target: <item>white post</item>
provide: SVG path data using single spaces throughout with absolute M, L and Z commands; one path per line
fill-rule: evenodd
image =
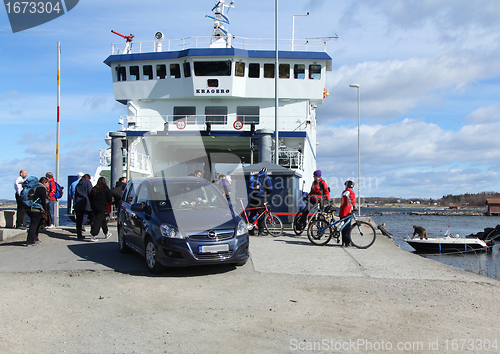
M 350 87 L 358 88 L 357 89 L 358 113 L 358 182 L 358 216 L 361 216 L 361 208 L 360 187 L 360 85 L 358 84 L 351 84 Z

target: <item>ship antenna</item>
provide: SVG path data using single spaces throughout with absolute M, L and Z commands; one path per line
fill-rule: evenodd
M 126 36 L 113 30 L 111 30 L 111 32 L 125 39 L 126 39 L 126 45 L 124 50 L 124 54 L 130 54 L 131 50 L 132 42 L 132 40 L 134 37 L 133 33 L 128 36 Z
M 210 47 L 225 48 L 230 48 L 231 46 L 232 35 L 228 32 L 225 26 L 230 24 L 229 18 L 224 14 L 226 7 L 229 12 L 229 8 L 233 7 L 234 1 L 231 1 L 228 5 L 225 0 L 217 0 L 215 5 L 212 9 L 214 16 L 206 15 L 206 17 L 213 20 L 213 30 L 211 38 L 211 42 Z

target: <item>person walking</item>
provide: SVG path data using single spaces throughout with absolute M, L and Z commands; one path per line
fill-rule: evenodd
M 267 174 L 267 168 L 263 167 L 258 174 L 250 177 L 247 191 L 249 196 L 250 202 L 249 204 L 250 208 L 256 208 L 263 207 L 267 197 L 270 195 L 273 189 L 271 178 Z M 265 227 L 264 217 L 260 217 L 258 223 L 259 235 L 264 235 L 264 231 Z M 253 222 L 254 217 L 260 212 L 261 214 L 263 209 L 253 209 L 249 213 L 250 222 Z M 252 236 L 254 234 L 254 230 L 250 230 L 249 232 Z
M 38 235 L 40 227 L 40 223 L 42 218 L 42 213 L 47 211 L 47 191 L 49 187 L 49 180 L 45 177 L 41 177 L 39 181 L 38 185 L 35 189 L 33 197 L 33 204 L 31 208 L 26 212 L 30 218 L 30 224 L 27 235 L 26 246 L 32 246 L 36 245 L 40 243 L 39 237 Z
M 74 207 L 75 201 L 74 203 L 75 191 L 76 187 L 80 181 L 84 174 L 83 172 L 79 172 L 77 175 L 77 179 L 71 183 L 71 184 L 68 189 L 68 214 L 74 214 Z M 87 220 L 87 216 L 85 213 L 83 218 L 82 225 L 82 231 L 85 231 L 85 227 L 83 226 L 86 222 Z
M 73 207 L 74 205 L 74 201 L 75 189 L 77 185 L 80 181 L 81 179 L 84 175 L 84 173 L 80 172 L 77 175 L 77 179 L 71 183 L 71 184 L 68 189 L 68 200 L 71 200 L 72 204 Z
M 108 213 L 110 203 L 113 201 L 111 191 L 107 185 L 105 177 L 100 177 L 96 185 L 92 189 L 89 196 L 92 210 L 95 215 L 94 220 L 91 227 L 91 241 L 97 241 L 96 235 L 97 236 L 101 227 L 106 239 L 108 239 L 111 235 L 108 229 L 107 222 L 106 213 Z
M 89 196 L 92 189 L 92 184 L 90 181 L 91 178 L 89 174 L 85 174 L 80 180 L 75 189 L 74 204 L 74 208 L 76 216 L 76 220 L 77 238 L 82 239 L 86 238 L 82 235 L 83 227 L 83 223 L 84 215 L 88 215 L 92 224 L 93 219 L 93 215 L 90 202 Z
M 353 190 L 354 182 L 349 180 L 344 183 L 345 189 L 341 196 L 341 203 L 339 215 L 341 219 L 346 217 L 356 211 L 357 209 L 355 206 L 355 194 Z M 351 225 L 351 219 L 346 224 L 342 230 L 342 246 L 347 247 L 351 245 L 350 235 Z
M 26 217 L 26 206 L 22 200 L 21 196 L 21 192 L 23 188 L 23 183 L 27 176 L 27 170 L 21 170 L 19 174 L 14 183 L 15 193 L 15 197 L 17 205 L 16 228 L 25 229 L 27 224 Z

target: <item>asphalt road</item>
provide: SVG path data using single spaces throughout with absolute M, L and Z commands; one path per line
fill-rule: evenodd
M 150 275 L 140 255 L 119 253 L 116 240 L 116 230 L 112 227 L 113 237 L 96 243 L 77 241 L 73 228 L 56 229 L 41 235 L 42 244 L 25 248 L 23 235 L 0 243 L 0 285 L 2 292 L 0 311 L 0 352 L 5 353 L 231 353 L 292 353 L 297 351 L 335 353 L 407 352 L 412 353 L 456 353 L 460 345 L 461 351 L 499 353 L 497 334 L 500 327 L 500 282 L 454 268 L 402 251 L 381 233 L 372 247 L 366 250 L 343 248 L 336 244 L 320 247 L 311 245 L 305 236 L 298 237 L 289 232 L 281 237 L 251 237 L 251 260 L 243 267 L 226 266 L 174 268 L 159 276 Z

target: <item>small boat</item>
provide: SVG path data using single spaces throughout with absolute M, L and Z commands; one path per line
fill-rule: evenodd
M 425 253 L 445 253 L 458 252 L 481 251 L 485 251 L 488 249 L 488 245 L 485 241 L 478 238 L 460 238 L 458 234 L 456 236 L 452 236 L 448 229 L 444 237 L 423 239 L 415 238 L 416 239 L 407 238 L 405 241 L 418 252 Z
M 477 250 L 483 251 L 487 250 L 488 246 L 485 241 L 475 238 L 456 238 L 448 236 L 446 237 L 423 239 L 407 239 L 406 242 L 418 252 L 427 253 L 437 253 L 460 252 L 467 252 Z

